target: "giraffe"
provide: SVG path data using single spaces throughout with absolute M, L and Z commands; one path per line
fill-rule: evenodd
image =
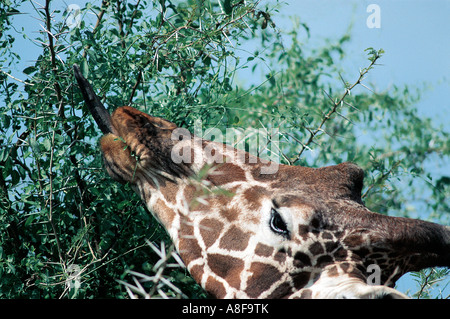
M 277 170 L 268 175 L 262 172 L 273 163 L 227 145 L 202 139 L 180 129 L 174 124 L 162 118 L 154 117 L 128 106 L 118 108 L 110 115 L 78 68 L 74 66 L 75 75 L 86 103 L 104 135 L 100 141 L 106 171 L 114 180 L 131 185 L 155 217 L 165 227 L 192 277 L 212 296 L 218 298 L 407 298 L 392 286 L 404 273 L 434 266 L 450 267 L 450 228 L 424 221 L 378 214 L 365 207 L 361 197 L 364 173 L 357 165 L 349 162 L 321 168 L 277 165 Z M 378 270 L 378 282 L 369 282 L 370 269 Z M 206 167 L 208 172 L 201 180 L 196 178 Z M 199 199 L 206 192 L 208 196 Z

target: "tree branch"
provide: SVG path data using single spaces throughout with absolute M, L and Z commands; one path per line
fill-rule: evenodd
M 53 85 L 56 93 L 58 102 L 59 102 L 58 115 L 63 119 L 65 118 L 63 105 L 62 100 L 63 100 L 61 91 L 62 92 L 59 82 L 58 68 L 56 62 L 56 55 L 54 45 L 54 37 L 51 31 L 51 21 L 50 4 L 51 0 L 47 0 L 44 9 L 45 13 L 46 31 L 49 43 L 48 47 L 50 51 L 52 71 L 55 77 L 55 80 Z
M 344 99 L 349 95 L 351 90 L 361 83 L 364 77 L 370 69 L 372 69 L 376 62 L 381 56 L 382 50 L 381 50 L 377 52 L 372 51 L 371 54 L 373 54 L 371 58 L 370 57 L 371 63 L 367 68 L 360 70 L 360 74 L 356 82 L 352 86 L 347 86 L 344 93 L 339 100 L 333 101 L 331 97 L 325 92 L 324 92 L 327 96 L 332 102 L 333 106 L 329 112 L 325 114 L 321 122 L 315 130 L 309 130 L 310 135 L 308 139 L 305 143 L 301 143 L 302 145 L 300 152 L 297 155 L 294 160 L 290 161 L 295 164 L 300 158 L 303 153 L 313 141 L 317 134 L 323 131 L 323 127 L 327 121 L 331 118 L 333 114 L 337 113 L 338 108 L 345 103 Z
M 97 20 L 96 24 L 93 29 L 92 34 L 94 34 L 97 32 L 102 20 L 108 6 L 109 6 L 110 2 L 111 1 L 105 0 L 103 0 L 102 3 L 100 12 L 97 15 Z M 87 56 L 87 50 L 91 47 L 90 45 L 86 45 L 84 48 L 84 51 L 82 57 L 85 59 Z

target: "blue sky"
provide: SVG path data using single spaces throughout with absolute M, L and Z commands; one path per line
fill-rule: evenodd
M 377 67 L 369 73 L 366 81 L 376 84 L 374 89 L 381 90 L 395 85 L 400 86 L 422 87 L 427 84 L 429 89 L 425 92 L 419 106 L 419 111 L 426 116 L 430 116 L 439 123 L 446 124 L 450 121 L 450 51 L 450 0 L 382 0 L 378 1 L 346 0 L 290 0 L 288 4 L 281 1 L 280 15 L 273 18 L 281 32 L 290 30 L 292 26 L 289 16 L 297 16 L 309 26 L 311 35 L 309 42 L 310 47 L 323 45 L 326 38 L 337 39 L 346 32 L 350 24 L 353 26 L 351 30 L 352 41 L 345 45 L 346 57 L 343 62 L 350 75 L 357 75 L 358 69 L 367 65 L 367 56 L 364 50 L 369 47 L 382 48 L 386 51 L 380 62 L 382 66 Z M 30 14 L 15 17 L 15 25 L 19 30 L 23 27 L 26 34 L 32 38 L 36 37 L 42 23 L 36 19 L 36 14 L 29 5 L 24 5 L 25 12 Z M 37 46 L 35 50 L 28 40 L 17 39 L 16 43 L 26 45 L 19 49 L 23 61 L 17 70 L 22 70 L 24 65 L 32 65 L 41 49 Z M 368 4 L 377 4 L 381 11 L 381 28 L 367 28 L 366 21 L 370 14 L 366 11 Z M 54 1 L 63 8 L 71 4 L 77 4 L 83 7 L 86 0 Z M 24 77 L 20 74 L 15 73 L 20 78 Z
M 382 48 L 386 51 L 380 62 L 381 64 L 369 73 L 365 83 L 371 83 L 376 92 L 393 86 L 428 87 L 417 106 L 420 114 L 430 117 L 438 124 L 448 127 L 450 118 L 450 0 L 374 0 L 370 1 L 354 0 L 291 0 L 280 6 L 280 15 L 273 18 L 281 32 L 290 30 L 292 25 L 287 16 L 299 16 L 301 22 L 306 23 L 310 29 L 311 38 L 308 47 L 325 45 L 325 39 L 339 39 L 348 29 L 351 23 L 351 42 L 345 44 L 346 57 L 342 62 L 349 75 L 347 79 L 350 82 L 358 77 L 358 70 L 368 64 L 367 55 L 364 51 L 367 47 Z M 24 80 L 26 75 L 17 72 L 32 64 L 41 51 L 40 47 L 32 45 L 29 40 L 17 38 L 16 42 L 17 46 L 16 50 L 23 58 L 13 75 Z M 34 39 L 37 35 L 36 30 L 42 30 L 36 18 L 36 14 L 31 7 L 26 14 L 15 18 L 15 26 L 19 31 L 24 27 L 24 33 Z M 381 28 L 369 28 L 366 23 L 369 16 L 367 6 L 375 3 L 380 9 Z M 410 277 L 406 276 L 397 283 L 401 291 L 414 290 Z M 77 4 L 83 7 L 86 0 L 54 1 L 63 8 L 70 4 Z M 437 167 L 440 173 L 450 171 L 450 162 L 444 167 Z
M 307 0 L 305 1 L 293 1 L 281 10 L 281 14 L 296 15 L 309 26 L 312 41 L 320 45 L 325 38 L 337 39 L 345 33 L 352 22 L 351 36 L 353 40 L 345 46 L 346 55 L 345 66 L 348 71 L 355 71 L 367 65 L 367 59 L 364 49 L 371 47 L 376 49 L 383 48 L 386 52 L 380 61 L 383 65 L 377 67 L 368 74 L 367 80 L 376 84 L 375 89 L 385 89 L 394 85 L 401 86 L 422 87 L 425 83 L 430 88 L 425 92 L 419 106 L 420 113 L 431 117 L 439 123 L 446 124 L 450 121 L 450 0 L 382 0 L 378 1 L 344 0 Z M 380 7 L 381 28 L 368 28 L 366 22 L 370 14 L 366 11 L 369 4 L 376 4 Z M 282 29 L 285 24 L 288 28 L 288 23 L 282 23 Z

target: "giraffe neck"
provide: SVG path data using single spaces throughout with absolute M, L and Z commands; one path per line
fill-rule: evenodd
M 179 178 L 169 181 L 160 182 L 158 188 L 149 187 L 148 181 L 136 182 L 138 191 L 148 207 L 167 230 L 181 256 L 193 278 L 207 290 L 217 297 L 224 298 L 249 298 L 246 289 L 248 280 L 253 274 L 255 267 L 264 269 L 263 262 L 259 266 L 245 261 L 257 251 L 265 255 L 276 254 L 272 248 L 259 244 L 258 230 L 260 226 L 259 216 L 249 212 L 266 206 L 270 211 L 271 202 L 268 196 L 263 201 L 264 196 L 269 194 L 267 182 L 256 180 L 253 176 L 254 172 L 261 172 L 261 163 L 247 164 L 222 163 L 215 167 L 211 166 L 211 173 L 200 180 L 193 178 Z M 249 215 L 243 215 L 239 213 L 243 206 L 248 206 Z M 241 229 L 242 224 L 246 225 L 245 232 Z

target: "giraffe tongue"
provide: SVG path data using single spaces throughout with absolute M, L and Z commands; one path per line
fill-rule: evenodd
M 111 119 L 110 115 L 104 106 L 101 102 L 99 97 L 95 93 L 91 85 L 83 75 L 78 65 L 74 64 L 73 66 L 74 72 L 75 77 L 78 83 L 84 99 L 93 116 L 94 119 L 103 133 L 106 134 L 110 133 L 114 133 L 114 129 L 111 124 Z

